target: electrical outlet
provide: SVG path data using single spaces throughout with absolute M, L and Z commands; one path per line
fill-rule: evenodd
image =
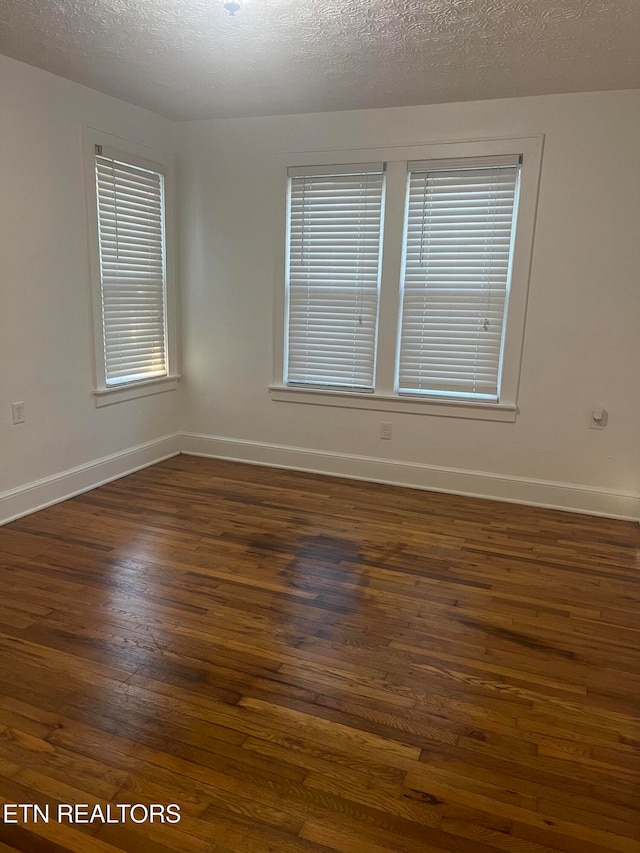
M 392 427 L 391 423 L 387 422 L 381 422 L 380 427 L 380 438 L 384 440 L 390 440 L 392 436 Z
M 12 407 L 13 425 L 25 423 L 25 413 L 24 402 L 17 402 L 12 403 Z

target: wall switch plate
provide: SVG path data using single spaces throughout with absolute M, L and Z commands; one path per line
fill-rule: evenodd
M 12 409 L 13 425 L 25 423 L 25 406 L 24 402 L 16 402 L 12 404 Z
M 387 422 L 381 422 L 380 427 L 380 438 L 384 440 L 390 440 L 392 436 L 392 428 L 391 423 Z

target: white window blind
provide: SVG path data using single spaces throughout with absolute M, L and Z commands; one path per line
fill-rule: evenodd
M 97 150 L 95 162 L 98 215 L 101 291 L 106 386 L 111 386 L 167 375 L 165 296 L 164 193 L 163 174 L 105 156 Z
M 381 222 L 384 175 L 382 163 L 359 166 L 289 170 L 287 294 L 288 298 L 287 379 L 288 384 L 315 385 L 373 391 L 381 254 Z
M 497 401 L 499 397 L 500 369 L 509 283 L 520 165 L 519 157 L 491 158 L 409 163 L 409 178 L 404 261 L 402 314 L 398 378 L 398 393 L 417 393 Z

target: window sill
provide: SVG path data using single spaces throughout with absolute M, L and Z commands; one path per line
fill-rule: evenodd
M 138 398 L 176 390 L 180 376 L 174 375 L 155 379 L 137 382 L 120 386 L 98 389 L 93 391 L 96 407 L 101 407 Z
M 510 404 L 444 400 L 432 398 L 419 398 L 341 391 L 313 389 L 272 385 L 269 389 L 271 400 L 279 402 L 299 403 L 398 413 L 437 416 L 514 423 L 517 416 L 517 407 Z

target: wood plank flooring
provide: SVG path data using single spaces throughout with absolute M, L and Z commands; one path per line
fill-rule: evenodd
M 181 456 L 0 528 L 0 803 L 180 804 L 180 824 L 0 823 L 0 852 L 49 853 L 443 853 L 640 852 L 640 532 L 636 524 Z

